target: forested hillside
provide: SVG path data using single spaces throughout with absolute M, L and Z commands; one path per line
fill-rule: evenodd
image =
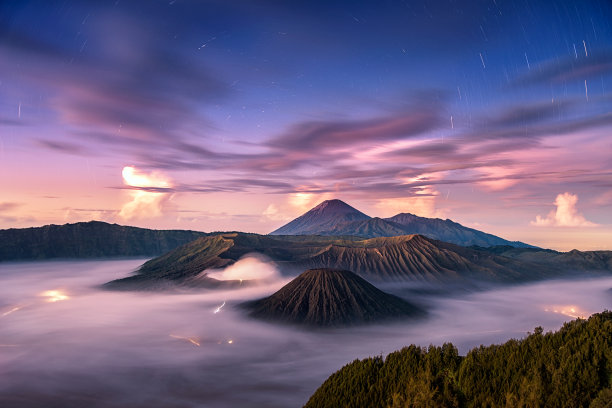
M 473 349 L 465 356 L 459 356 L 456 348 L 451 343 L 425 348 L 412 345 L 390 354 L 386 358 L 376 357 L 354 361 L 329 377 L 304 406 L 308 408 L 335 407 L 387 407 L 394 408 L 417 407 L 586 407 L 599 408 L 612 407 L 612 312 L 606 311 L 584 320 L 576 320 L 565 324 L 558 332 L 545 333 L 539 328 L 522 340 L 511 340 L 501 345 L 482 346 Z

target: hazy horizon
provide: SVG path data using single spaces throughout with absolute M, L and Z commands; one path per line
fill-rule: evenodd
M 121 222 L 98 219 L 89 220 L 66 222 L 54 224 L 54 223 L 39 225 L 24 226 L 20 228 L 35 228 L 50 225 L 60 225 L 71 224 L 81 222 L 103 222 L 127 226 L 139 227 L 138 225 L 128 223 L 128 222 L 121 223 Z M 585 251 L 588 250 L 610 250 L 612 247 L 604 246 L 593 248 L 582 248 L 576 245 L 564 247 L 541 247 L 547 249 L 552 249 L 560 251 L 567 251 L 577 249 Z M 193 229 L 191 230 L 209 233 L 221 232 L 231 232 L 236 231 L 256 234 L 259 232 L 251 231 L 242 231 L 235 229 L 217 230 L 208 230 L 208 231 Z M 314 204 L 314 206 L 303 213 L 296 216 L 296 218 L 306 214 L 310 210 L 327 200 L 326 200 Z M 516 238 L 518 239 L 507 239 L 510 241 L 518 241 L 532 245 L 534 243 L 525 240 Z M 159 228 L 151 227 L 151 229 L 179 229 L 181 228 Z M 377 215 L 365 214 L 371 217 L 385 218 Z M 265 235 L 274 231 L 268 231 L 259 234 Z M 390 216 L 392 216 L 407 212 L 403 211 Z M 333 197 L 328 199 L 329 200 L 339 200 Z M 426 217 L 429 218 L 440 218 L 444 219 L 444 217 Z M 491 233 L 490 231 L 480 230 L 481 231 L 487 233 Z M 477 230 L 480 228 L 472 227 Z M 500 238 L 505 238 L 507 237 L 501 236 Z M 146 227 L 139 226 L 142 228 L 148 228 Z M 292 220 L 288 220 L 289 223 Z M 600 232 L 604 233 L 606 232 L 602 231 Z M 359 211 L 356 207 L 355 209 Z

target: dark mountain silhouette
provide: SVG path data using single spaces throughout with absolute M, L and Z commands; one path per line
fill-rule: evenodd
M 0 230 L 0 261 L 19 260 L 38 260 L 54 258 L 79 258 L 153 256 L 160 255 L 206 234 L 201 232 L 181 230 L 153 230 L 119 225 L 96 221 L 61 225 L 48 225 L 42 227 Z
M 460 282 L 471 279 L 493 282 L 518 282 L 559 276 L 568 270 L 563 265 L 538 263 L 498 255 L 482 249 L 468 248 L 435 240 L 419 235 L 365 239 L 348 239 L 320 236 L 271 236 L 242 233 L 225 233 L 200 238 L 143 264 L 135 275 L 112 282 L 112 287 L 135 288 L 167 282 L 188 285 L 191 279 L 207 269 L 224 267 L 232 264 L 247 254 L 260 253 L 274 261 L 284 274 L 292 276 L 305 269 L 314 268 L 330 268 L 350 270 L 371 282 L 408 281 L 437 282 Z
M 494 254 L 514 259 L 537 264 L 561 266 L 566 269 L 572 269 L 578 271 L 588 270 L 595 271 L 612 271 L 612 251 L 601 250 L 597 251 L 580 251 L 575 249 L 567 252 L 560 252 L 552 250 L 533 248 L 514 248 L 509 246 L 483 247 L 473 247 L 474 249 L 486 251 Z
M 280 228 L 272 232 L 271 235 L 301 235 L 318 234 L 318 232 L 330 230 L 339 225 L 356 221 L 368 220 L 370 217 L 357 210 L 340 200 L 335 199 L 325 201 L 310 210 L 306 213 Z
M 241 305 L 248 310 L 251 317 L 275 322 L 313 326 L 343 326 L 369 323 L 396 318 L 415 316 L 422 314 L 420 309 L 398 297 L 383 292 L 355 274 L 349 271 L 323 268 L 307 270 L 269 297 Z
M 384 237 L 418 234 L 434 239 L 464 246 L 480 246 L 484 247 L 502 245 L 507 245 L 515 247 L 531 247 L 530 245 L 516 241 L 509 241 L 499 237 L 470 228 L 449 220 L 421 217 L 407 213 L 402 213 L 389 218 L 372 218 L 362 213 L 340 200 L 328 200 L 320 204 L 311 210 L 282 227 L 274 231 L 269 235 L 313 235 L 336 236 L 353 236 L 365 238 Z
M 420 234 L 438 240 L 453 243 L 458 245 L 467 246 L 476 245 L 484 247 L 503 245 L 508 245 L 514 247 L 533 247 L 529 245 L 518 241 L 509 241 L 491 234 L 474 229 L 466 227 L 449 219 L 444 220 L 437 218 L 431 218 L 421 217 L 408 213 L 401 213 L 384 220 L 396 224 L 402 225 L 403 229 L 411 234 Z

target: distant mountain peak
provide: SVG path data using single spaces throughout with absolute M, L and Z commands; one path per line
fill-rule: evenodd
M 329 199 L 331 200 L 326 200 L 322 202 L 307 212 L 317 213 L 321 213 L 325 211 L 333 211 L 350 212 L 354 212 L 362 214 L 362 213 L 353 207 L 349 205 L 343 201 L 338 199 Z
M 342 201 L 338 199 L 330 199 L 322 202 L 301 216 L 271 233 L 271 235 L 294 235 L 315 234 L 320 231 L 325 230 L 330 230 L 341 224 L 357 221 L 369 220 L 370 217 Z

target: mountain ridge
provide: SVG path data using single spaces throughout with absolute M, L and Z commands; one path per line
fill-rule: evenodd
M 100 221 L 91 221 L 59 225 L 51 224 L 40 227 L 0 229 L 0 261 L 35 260 L 62 258 L 138 257 L 143 256 L 155 256 L 160 255 L 188 242 L 192 241 L 207 234 L 203 232 L 184 230 L 157 230 L 112 224 Z
M 507 245 L 515 247 L 531 247 L 533 246 L 517 241 L 509 241 L 491 234 L 467 227 L 448 219 L 431 218 L 421 217 L 408 213 L 400 213 L 392 217 L 385 218 L 371 217 L 359 211 L 339 199 L 324 201 L 299 217 L 270 233 L 269 235 L 313 235 L 336 236 L 355 236 L 365 238 L 385 237 L 417 234 L 424 235 L 430 238 L 463 246 L 479 246 L 486 247 L 490 246 Z M 344 214 L 338 218 L 333 212 L 325 211 L 329 206 L 346 209 L 351 216 Z
M 213 235 L 201 238 L 144 263 L 135 275 L 110 282 L 108 288 L 139 289 L 159 283 L 173 283 L 179 285 L 189 285 L 190 280 L 207 269 L 225 267 L 252 253 L 262 254 L 274 262 L 285 276 L 294 276 L 305 269 L 328 268 L 349 270 L 371 282 L 400 282 L 404 281 L 438 283 L 477 280 L 502 283 L 529 281 L 560 276 L 568 271 L 562 263 L 535 262 L 498 255 L 482 249 L 467 248 L 417 235 L 363 239 L 348 239 L 320 236 L 273 236 L 234 232 Z

